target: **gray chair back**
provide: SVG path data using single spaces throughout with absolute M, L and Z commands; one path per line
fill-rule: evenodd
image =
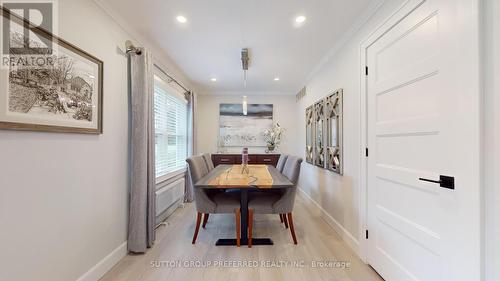
M 205 160 L 202 156 L 193 156 L 188 158 L 187 157 L 186 161 L 188 164 L 190 171 L 191 177 L 193 181 L 193 183 L 195 183 L 208 173 L 208 171 Z
M 302 158 L 294 156 L 288 156 L 282 173 L 295 185 L 298 183 L 298 179 L 300 174 L 300 169 L 302 161 Z
M 203 156 L 204 160 L 206 163 L 207 168 L 209 172 L 214 169 L 214 165 L 212 159 L 211 160 L 211 155 L 209 153 L 205 153 L 201 156 Z
M 212 213 L 215 211 L 216 205 L 209 197 L 206 191 L 200 188 L 196 188 L 194 185 L 204 176 L 209 173 L 207 167 L 204 157 L 200 156 L 193 156 L 186 159 L 186 161 L 188 164 L 188 171 L 192 184 L 194 191 L 194 196 L 196 208 L 198 212 L 203 213 Z
M 276 167 L 278 171 L 282 173 L 287 159 L 288 157 L 289 156 L 285 154 L 281 154 Z
M 293 211 L 294 203 L 296 195 L 298 179 L 300 174 L 300 167 L 303 159 L 295 156 L 288 156 L 283 170 L 283 175 L 287 177 L 295 186 L 291 188 L 286 188 L 282 196 L 273 206 L 277 213 L 284 214 L 289 213 Z

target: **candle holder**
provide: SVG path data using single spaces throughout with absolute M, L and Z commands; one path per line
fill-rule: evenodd
M 244 147 L 242 151 L 242 171 L 243 175 L 244 173 L 248 174 L 249 173 L 248 164 L 248 158 L 249 160 L 248 153 L 248 148 Z

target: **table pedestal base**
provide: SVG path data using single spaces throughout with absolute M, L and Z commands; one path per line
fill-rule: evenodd
M 253 238 L 252 241 L 252 246 L 263 245 L 274 245 L 273 241 L 269 238 Z M 218 239 L 215 245 L 218 246 L 236 246 L 236 239 Z M 248 245 L 248 241 L 246 240 L 241 240 L 240 243 L 242 245 Z

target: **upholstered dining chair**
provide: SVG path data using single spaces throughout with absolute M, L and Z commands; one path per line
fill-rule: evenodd
M 214 165 L 212 160 L 211 158 L 211 154 L 209 153 L 205 153 L 202 155 L 204 159 L 209 172 L 214 169 Z
M 209 172 L 214 169 L 214 165 L 212 160 L 211 158 L 211 154 L 209 153 L 204 153 L 200 156 L 202 156 L 205 162 L 208 172 Z M 202 227 L 205 228 L 208 221 L 209 215 L 209 213 L 207 213 L 203 215 L 203 220 Z M 219 192 L 225 192 L 225 190 L 215 191 L 217 190 L 213 190 L 211 191 L 212 193 Z
M 289 156 L 285 154 L 281 154 L 277 163 L 277 165 L 276 167 L 279 172 L 282 173 L 287 159 L 288 157 Z
M 294 156 L 288 156 L 282 174 L 288 178 L 294 185 L 292 188 L 285 188 L 281 194 L 277 194 L 273 192 L 267 192 L 251 193 L 248 204 L 249 208 L 248 240 L 248 247 L 252 247 L 252 239 L 253 217 L 254 214 L 284 214 L 281 216 L 285 222 L 286 226 L 289 226 L 294 244 L 297 244 L 297 238 L 294 229 L 292 213 L 294 205 L 296 193 L 302 158 Z
M 277 170 L 281 173 L 283 172 L 284 166 L 288 157 L 288 155 L 286 154 L 281 154 L 278 161 L 276 166 Z M 284 223 L 283 214 L 279 214 L 280 218 L 280 222 L 283 223 Z M 271 191 L 274 192 L 280 193 L 283 191 L 281 190 L 274 190 L 276 191 Z M 286 222 L 286 226 L 288 229 L 288 225 Z
M 197 216 L 195 230 L 191 244 L 195 244 L 198 234 L 203 213 L 204 215 L 204 222 L 203 227 L 204 227 L 208 218 L 209 214 L 231 213 L 235 213 L 237 246 L 240 246 L 240 202 L 238 194 L 222 192 L 211 192 L 208 190 L 194 187 L 194 196 L 197 213 Z M 193 156 L 185 160 L 188 164 L 188 169 L 189 177 L 193 185 L 209 172 L 208 171 L 204 157 L 200 156 Z

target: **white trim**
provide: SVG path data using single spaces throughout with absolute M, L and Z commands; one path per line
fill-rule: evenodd
M 498 116 L 495 112 L 495 107 L 499 105 L 496 95 L 494 91 L 497 87 L 494 75 L 497 67 L 498 58 L 494 58 L 494 49 L 497 45 L 498 40 L 494 35 L 496 19 L 495 15 L 499 9 L 500 5 L 493 3 L 498 0 L 493 0 L 489 1 L 482 1 L 480 9 L 481 27 L 481 56 L 480 60 L 482 64 L 482 97 L 481 106 L 482 118 L 481 123 L 482 149 L 481 153 L 482 161 L 482 172 L 481 177 L 484 178 L 484 191 L 481 200 L 483 207 L 482 213 L 483 241 L 482 245 L 483 255 L 483 280 L 492 281 L 500 279 L 500 268 L 496 266 L 497 262 L 495 258 L 499 255 L 497 242 L 498 236 L 495 232 L 498 221 L 498 206 L 495 201 L 498 201 L 499 196 L 496 190 L 495 182 L 496 180 L 496 173 L 495 169 L 498 150 L 495 146 L 497 139 L 495 132 L 492 128 L 498 120 Z
M 157 188 L 160 187 L 161 187 L 173 180 L 179 177 L 187 172 L 187 168 L 185 166 L 184 168 L 180 168 L 176 170 L 167 173 L 167 174 L 160 176 L 155 179 L 155 184 Z
M 163 185 L 167 182 L 181 175 L 186 173 L 187 169 L 185 166 L 184 168 L 180 168 L 171 172 L 170 172 L 165 175 L 156 178 L 155 183 L 157 186 L 162 185 Z
M 367 264 L 367 257 L 368 245 L 365 238 L 365 230 L 368 230 L 367 221 L 368 212 L 367 205 L 367 168 L 367 158 L 365 155 L 366 148 L 368 147 L 367 138 L 367 116 L 366 81 L 365 68 L 367 64 L 366 53 L 366 49 L 385 33 L 385 31 L 393 25 L 397 23 L 397 21 L 416 7 L 424 0 L 407 0 L 401 5 L 391 14 L 360 43 L 359 51 L 360 73 L 360 138 L 360 170 L 359 179 L 360 181 L 358 202 L 359 210 L 359 256 Z
M 127 242 L 124 242 L 114 250 L 95 265 L 89 270 L 77 279 L 77 281 L 97 281 L 103 276 L 124 257 L 127 255 Z
M 321 214 L 321 216 L 327 223 L 342 239 L 359 257 L 359 245 L 358 240 L 333 217 L 317 202 L 313 199 L 303 190 L 299 186 L 298 191 L 302 198 L 313 204 Z

